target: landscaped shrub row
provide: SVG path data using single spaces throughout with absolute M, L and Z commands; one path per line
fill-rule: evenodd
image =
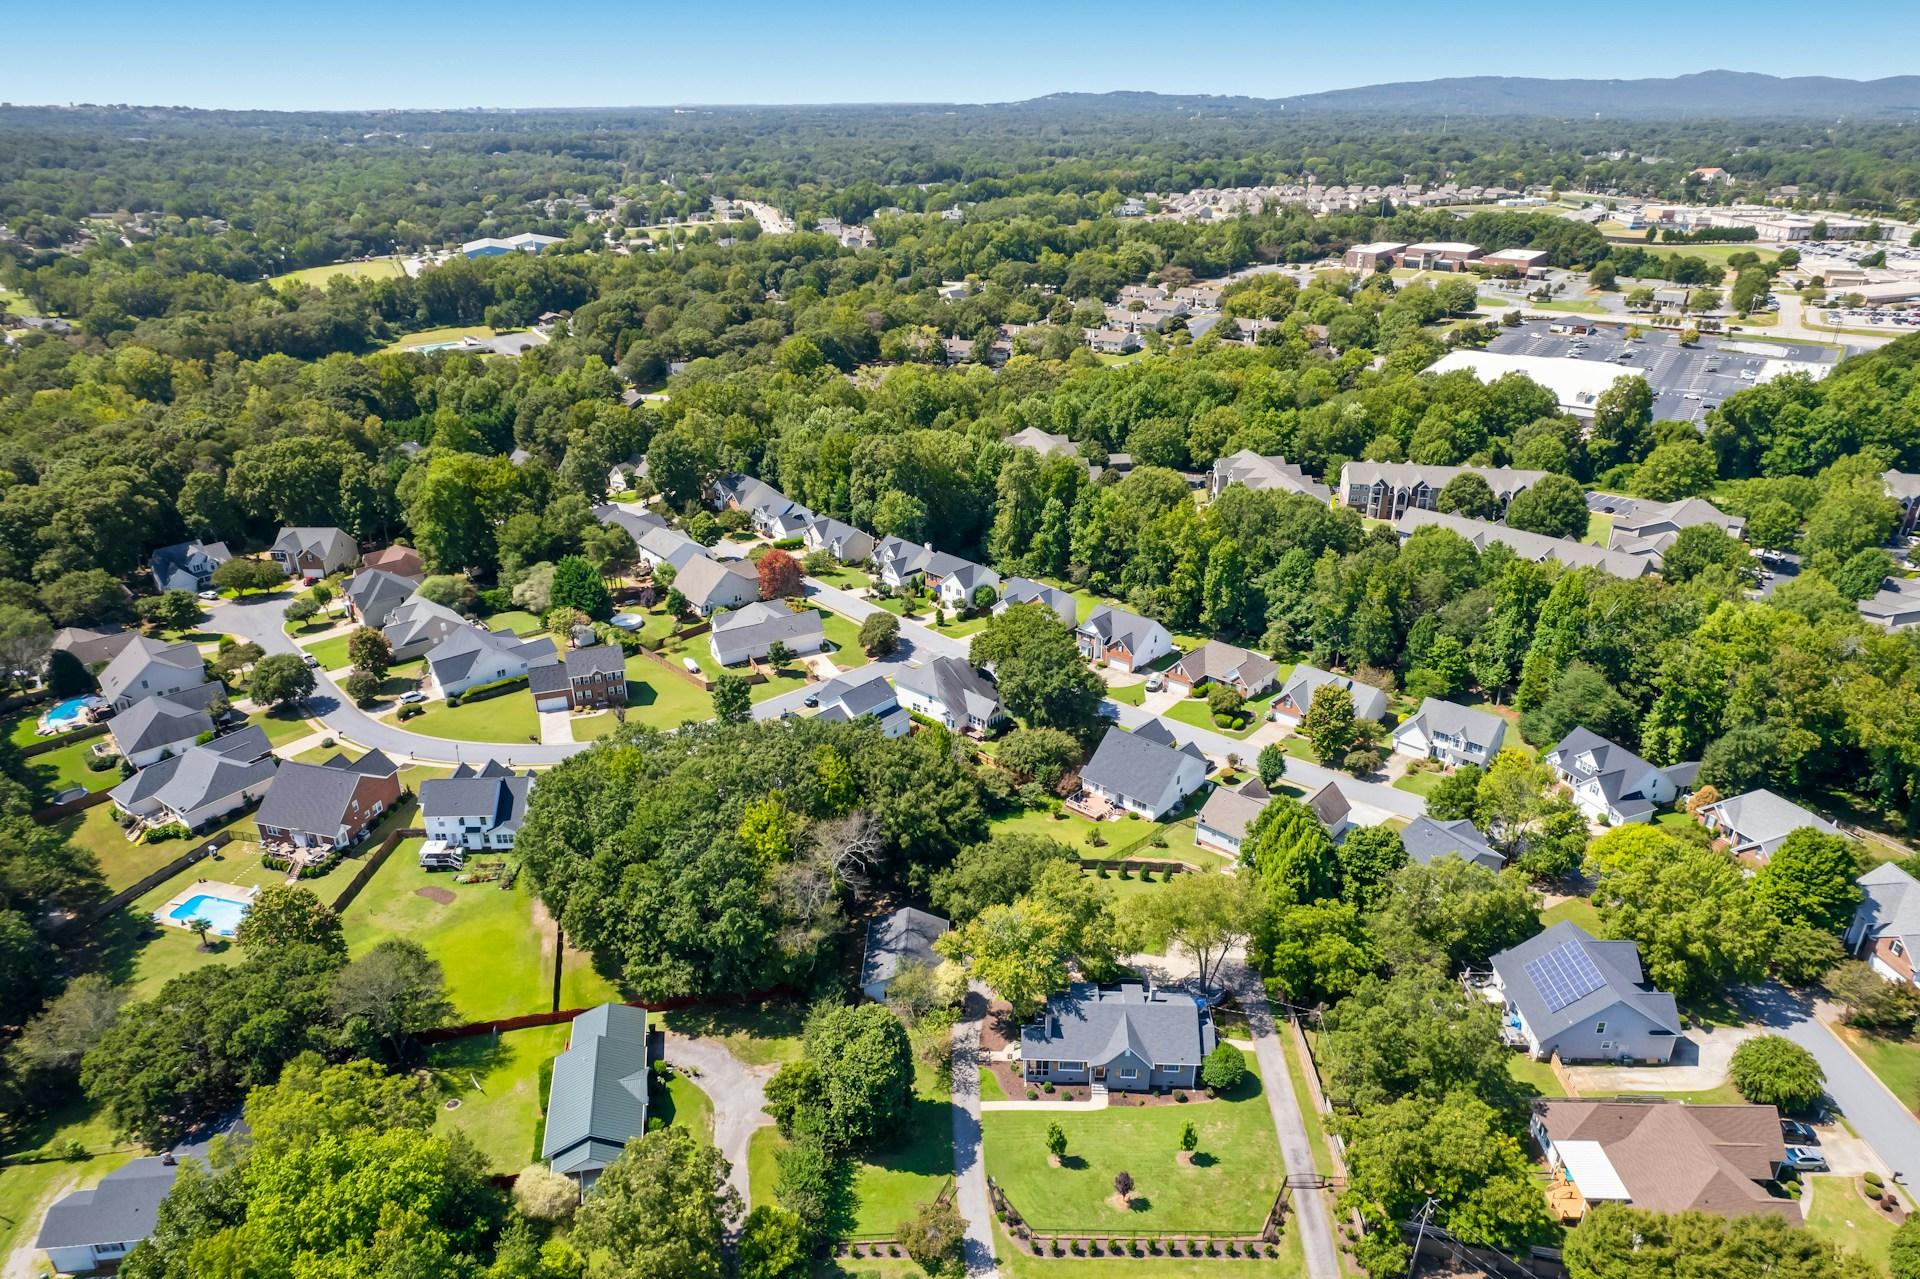
M 1116 1238 L 1071 1235 L 1065 1236 L 1043 1236 L 1035 1234 L 1027 1242 L 1034 1256 L 1115 1258 L 1172 1257 L 1234 1259 L 1278 1258 L 1278 1240 L 1237 1238 L 1224 1240 L 1181 1237 Z M 1015 1233 L 1024 1236 L 1024 1229 Z
M 469 702 L 483 700 L 528 687 L 528 680 L 527 676 L 515 676 L 501 680 L 472 687 L 459 694 L 447 698 L 447 703 L 450 707 Z

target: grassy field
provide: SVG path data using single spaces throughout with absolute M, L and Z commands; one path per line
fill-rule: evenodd
M 517 688 L 474 702 L 468 702 L 456 707 L 443 702 L 426 702 L 423 714 L 397 726 L 425 735 L 463 741 L 509 743 L 535 742 L 539 740 L 538 719 L 531 696 L 525 688 Z
M 1261 1226 L 1286 1175 L 1256 1069 L 1235 1098 L 1177 1106 L 1117 1107 L 1095 1112 L 997 1111 L 982 1115 L 986 1168 L 1036 1230 L 1130 1233 L 1195 1231 L 1254 1232 Z M 1111 1204 L 1113 1175 L 1128 1170 L 1136 1182 L 1131 1211 L 1118 1210 Z M 1050 1166 L 1044 1138 L 1049 1124 L 1058 1122 L 1067 1137 L 1067 1156 L 1059 1169 Z M 1190 1121 L 1199 1129 L 1199 1155 L 1191 1166 L 1177 1162 L 1181 1129 Z
M 1859 1255 L 1881 1275 L 1891 1274 L 1890 1247 L 1897 1226 L 1883 1211 L 1869 1204 L 1859 1193 L 1851 1176 L 1813 1176 L 1805 1180 L 1811 1198 L 1807 1201 L 1805 1228 L 1817 1237 Z
M 525 610 L 512 609 L 492 614 L 483 619 L 490 632 L 508 628 L 516 635 L 524 638 L 543 632 L 545 628 L 541 620 Z
M 322 671 L 331 671 L 350 666 L 348 651 L 349 634 L 342 634 L 300 646 L 315 657 Z
M 437 1116 L 438 1127 L 464 1132 L 486 1159 L 492 1172 L 514 1174 L 539 1158 L 536 1136 L 544 1103 L 538 1083 L 541 1065 L 565 1048 L 569 1027 L 558 1025 L 453 1041 L 432 1047 L 427 1064 L 444 1102 L 457 1099 L 460 1104 L 450 1111 L 443 1105 Z
M 496 330 L 488 325 L 473 326 L 451 326 L 424 330 L 407 335 L 386 346 L 385 350 L 411 350 L 424 346 L 458 341 L 465 337 L 490 338 L 498 335 Z
M 803 1051 L 800 1036 L 803 1010 L 786 1002 L 744 1007 L 724 1006 L 667 1011 L 660 1018 L 670 1034 L 718 1038 L 737 1059 L 748 1065 L 776 1066 L 799 1060 Z
M 335 278 L 374 279 L 404 277 L 404 271 L 399 260 L 392 257 L 382 257 L 367 261 L 345 262 L 297 270 L 270 278 L 267 283 L 276 288 L 289 285 L 310 286 L 324 291 L 330 281 Z
M 1585 543 L 1604 547 L 1609 541 L 1614 521 L 1613 517 L 1597 512 L 1589 512 L 1587 531 L 1581 540 Z
M 1835 1025 L 1834 1030 L 1890 1091 L 1910 1107 L 1920 1098 L 1920 1044 L 1910 1039 L 1902 1040 L 1884 1038 L 1849 1027 Z
M 1029 809 L 1015 815 L 995 820 L 992 824 L 992 833 L 1038 835 L 1055 840 L 1087 856 L 1099 856 L 1104 850 L 1094 848 L 1087 838 L 1098 828 L 1110 844 L 1118 831 L 1119 823 L 1094 823 L 1078 815 L 1062 811 L 1057 819 L 1045 809 Z M 1128 840 L 1146 832 L 1135 823 L 1135 833 L 1128 836 Z
M 923 1064 L 916 1067 L 914 1106 L 905 1130 L 891 1146 L 870 1152 L 854 1161 L 847 1215 L 832 1227 L 834 1234 L 848 1239 L 881 1239 L 894 1237 L 900 1224 L 909 1219 L 918 1207 L 934 1198 L 952 1174 L 952 1116 L 945 1076 Z M 749 1147 L 749 1178 L 751 1203 L 772 1203 L 777 1174 L 777 1155 L 784 1143 L 775 1127 L 756 1130 Z
M 61 820 L 57 825 L 59 832 L 76 846 L 93 853 L 99 862 L 109 890 L 116 891 L 130 886 L 184 852 L 187 846 L 173 841 L 157 845 L 129 842 L 114 819 L 115 809 L 110 802 Z
M 673 729 L 688 721 L 700 722 L 711 718 L 713 713 L 710 694 L 688 681 L 677 676 L 646 656 L 635 654 L 627 659 L 625 666 L 628 684 L 628 721 L 660 729 Z M 577 724 L 575 730 L 576 741 L 582 738 Z
M 22 761 L 19 768 L 20 779 L 31 788 L 40 802 L 50 802 L 53 796 L 70 787 L 79 786 L 91 792 L 109 789 L 122 780 L 117 766 L 94 772 L 85 766 L 94 745 L 110 742 L 107 738 L 94 737 L 76 741 Z
M 10 1256 L 15 1247 L 31 1243 L 45 1207 L 66 1190 L 90 1185 L 141 1153 L 136 1147 L 113 1141 L 105 1120 L 87 1106 L 75 1104 L 28 1125 L 16 1143 L 6 1149 L 0 1167 L 0 1256 Z M 89 1152 L 86 1159 L 71 1161 L 51 1157 L 53 1147 L 76 1140 Z M 37 1252 L 27 1273 L 41 1274 Z
M 1593 935 L 1603 936 L 1602 925 L 1597 910 L 1588 898 L 1571 898 L 1541 911 L 1540 917 L 1543 928 L 1552 926 L 1566 920 L 1570 920 Z
M 322 726 L 308 720 L 297 712 L 284 708 L 275 708 L 267 711 L 256 711 L 249 715 L 247 721 L 249 725 L 260 727 L 272 745 L 277 746 L 309 736 Z
M 402 842 L 344 914 L 343 923 L 351 953 L 359 954 L 390 937 L 402 937 L 420 943 L 443 966 L 450 996 L 461 1016 L 476 1020 L 543 1011 L 551 1007 L 554 933 L 551 925 L 535 928 L 531 890 L 524 875 L 511 890 L 502 891 L 497 883 L 456 885 L 451 874 L 423 872 L 417 864 L 418 839 Z M 568 951 L 561 990 L 562 1007 L 582 1007 L 619 997 L 614 985 L 597 974 L 584 954 Z M 441 894 L 452 894 L 450 902 L 433 900 Z

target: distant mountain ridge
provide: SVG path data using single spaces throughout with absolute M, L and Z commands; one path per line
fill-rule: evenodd
M 1757 73 L 1711 70 L 1668 78 L 1626 79 L 1552 79 L 1528 77 L 1477 76 L 1388 83 L 1270 99 L 1120 92 L 1111 94 L 1057 94 L 1033 100 L 1032 105 L 1076 101 L 1145 106 L 1151 103 L 1202 110 L 1268 110 L 1322 113 L 1449 114 L 1468 116 L 1750 118 L 1920 117 L 1920 74 L 1863 81 L 1821 76 L 1781 77 Z

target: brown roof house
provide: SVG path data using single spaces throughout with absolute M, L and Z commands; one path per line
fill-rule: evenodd
M 1770 1194 L 1765 1184 L 1775 1179 L 1785 1154 L 1778 1112 L 1773 1106 L 1733 1104 L 1681 1104 L 1657 1101 L 1595 1101 L 1552 1098 L 1535 1102 L 1529 1128 L 1555 1178 L 1548 1197 L 1564 1220 L 1578 1219 L 1594 1204 L 1612 1201 L 1655 1213 L 1698 1211 L 1728 1218 L 1771 1213 L 1798 1223 L 1802 1214 L 1794 1201 Z
M 423 580 L 426 574 L 424 562 L 419 553 L 411 547 L 394 545 L 368 554 L 362 560 L 363 568 L 383 571 L 397 576 Z
M 364 836 L 381 815 L 400 801 L 402 790 L 397 767 L 382 753 L 372 750 L 355 762 L 340 754 L 319 765 L 288 761 L 281 764 L 255 818 L 266 850 L 315 850 L 327 852 L 352 845 Z
M 1168 681 L 1197 689 L 1210 682 L 1230 684 L 1248 698 L 1259 696 L 1272 686 L 1278 667 L 1273 661 L 1260 654 L 1216 640 L 1210 640 L 1183 656 L 1167 673 Z

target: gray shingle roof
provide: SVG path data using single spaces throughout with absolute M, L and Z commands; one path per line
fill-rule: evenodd
M 749 596 L 751 600 L 759 600 L 758 573 L 751 563 L 743 560 L 722 560 L 706 554 L 689 558 L 678 570 L 673 585 L 696 608 L 708 608 L 717 602 L 730 603 L 743 585 L 750 586 Z M 721 597 L 721 587 L 726 587 L 725 597 Z
M 257 785 L 274 774 L 279 760 L 272 756 L 270 743 L 259 726 L 251 726 L 203 745 L 192 746 L 176 756 L 160 760 L 113 789 L 114 800 L 126 808 L 149 799 L 181 815 Z
M 1833 824 L 1795 803 L 1766 789 L 1761 788 L 1720 801 L 1701 810 L 1703 814 L 1712 813 L 1732 828 L 1744 842 L 1766 845 L 1776 843 L 1795 830 L 1806 826 L 1828 834 L 1838 833 Z
M 1422 721 L 1429 736 L 1440 734 L 1485 746 L 1500 740 L 1504 737 L 1506 720 L 1487 712 L 1472 709 L 1453 702 L 1427 697 L 1422 702 L 1417 712 L 1396 731 L 1395 736 L 1414 723 Z
M 968 716 L 989 722 L 1002 714 L 1001 702 L 996 688 L 965 660 L 940 655 L 921 667 L 900 670 L 895 678 L 896 687 L 903 687 L 936 701 L 952 713 L 957 722 Z
M 1299 709 L 1303 716 L 1310 709 L 1313 698 L 1320 688 L 1329 684 L 1346 689 L 1352 697 L 1356 719 L 1380 720 L 1389 712 L 1389 702 L 1384 690 L 1310 665 L 1302 664 L 1295 667 L 1283 686 L 1283 692 Z
M 1023 577 L 1012 577 L 1003 582 L 1001 602 L 992 611 L 999 613 L 1016 604 L 1039 603 L 1051 608 L 1068 627 L 1076 626 L 1077 602 L 1069 592 Z
M 281 765 L 255 817 L 259 825 L 332 837 L 345 822 L 347 808 L 361 775 L 388 775 L 394 770 L 390 761 L 377 752 L 371 752 L 358 763 L 347 763 L 343 755 L 326 764 L 317 765 L 288 761 Z
M 1541 1043 L 1573 1026 L 1592 1019 L 1617 1003 L 1629 1003 L 1655 1025 L 1680 1034 L 1679 1018 L 1672 995 L 1646 988 L 1635 943 L 1628 941 L 1599 941 L 1571 921 L 1563 921 L 1526 941 L 1492 956 L 1490 963 L 1506 994 Z M 1540 988 L 1526 970 L 1533 961 L 1547 959 L 1569 945 L 1583 954 L 1600 980 L 1597 986 L 1555 1009 L 1551 1005 L 1561 1000 Z
M 389 610 L 381 628 L 391 648 L 397 650 L 425 642 L 444 639 L 470 629 L 466 619 L 453 610 L 418 595 L 413 595 Z
M 571 678 L 585 677 L 595 674 L 615 674 L 624 672 L 625 656 L 623 650 L 616 646 L 603 644 L 594 644 L 589 646 L 568 650 L 564 660 L 565 673 Z
M 1217 640 L 1209 640 L 1182 657 L 1172 669 L 1185 675 L 1194 685 L 1209 679 L 1219 682 L 1240 682 L 1250 689 L 1262 689 L 1273 680 L 1278 665 L 1263 655 Z
M 1198 816 L 1199 823 L 1234 839 L 1244 839 L 1248 829 L 1270 801 L 1271 796 L 1255 777 L 1236 788 L 1218 786 L 1210 793 Z
M 1414 819 L 1400 834 L 1410 860 L 1425 866 L 1444 856 L 1452 855 L 1496 871 L 1503 867 L 1505 859 L 1489 845 L 1471 821 L 1464 818 L 1444 823 L 1423 815 Z
M 523 819 L 534 779 L 530 776 L 477 776 L 430 779 L 421 783 L 419 789 L 420 811 L 423 817 L 479 817 L 489 821 L 488 829 L 517 829 Z
M 1518 557 L 1537 562 L 1549 560 L 1574 568 L 1594 567 L 1615 576 L 1633 580 L 1661 568 L 1659 554 L 1636 555 L 1566 539 L 1555 538 L 1506 526 L 1420 508 L 1409 508 L 1395 523 L 1396 531 L 1404 538 L 1424 527 L 1440 527 L 1456 533 L 1482 551 L 1497 543 L 1506 545 Z
M 189 675 L 196 684 L 204 679 L 205 659 L 194 644 L 182 643 L 171 644 L 145 637 L 137 637 L 117 653 L 101 673 L 99 679 L 102 695 L 113 702 L 135 691 L 140 680 L 146 676 L 179 688 Z M 149 676 L 149 668 L 158 668 Z
M 347 598 L 368 625 L 385 625 L 389 613 L 413 596 L 417 586 L 414 580 L 382 569 L 365 569 L 350 580 L 346 589 Z
M 1216 459 L 1213 468 L 1215 486 L 1238 483 L 1250 488 L 1265 490 L 1276 490 L 1303 495 L 1324 503 L 1331 497 L 1330 490 L 1305 474 L 1297 464 L 1291 464 L 1282 456 L 1262 456 L 1249 449 L 1244 449 L 1237 453 Z
M 572 1022 L 568 1049 L 553 1060 L 542 1154 L 556 1171 L 573 1172 L 604 1167 L 627 1143 L 645 1133 L 647 1110 L 648 1059 L 646 1011 L 622 1005 L 606 1004 L 590 1009 Z
M 1154 720 L 1137 732 L 1129 732 L 1116 726 L 1109 728 L 1091 759 L 1081 770 L 1082 781 L 1159 811 L 1169 806 L 1163 800 L 1174 783 L 1179 764 L 1175 756 L 1183 754 L 1204 761 L 1204 753 L 1191 743 L 1179 748 L 1171 744 L 1171 735 Z M 1165 732 L 1168 740 L 1156 740 Z
M 543 637 L 523 641 L 510 630 L 484 631 L 476 627 L 464 626 L 445 639 L 430 652 L 427 659 L 436 680 L 443 685 L 468 678 L 484 654 L 496 655 L 505 660 L 530 666 L 557 663 L 557 655 L 550 639 Z
M 718 614 L 712 624 L 712 633 L 725 639 L 724 648 L 738 652 L 743 646 L 762 653 L 773 641 L 786 642 L 822 634 L 824 629 L 821 614 L 812 610 L 794 612 L 783 604 L 772 602 L 754 602 L 736 610 Z
M 1078 983 L 1050 998 L 1040 1016 L 1021 1030 L 1021 1048 L 1023 1060 L 1074 1061 L 1098 1066 L 1128 1051 L 1153 1066 L 1198 1065 L 1215 1043 L 1211 1021 L 1193 996 L 1179 992 L 1148 989 L 1134 983 L 1111 988 Z
M 357 555 L 357 547 L 353 539 L 338 527 L 282 527 L 272 547 L 273 551 L 292 556 L 311 553 L 327 564 L 342 564 L 351 562 Z
M 135 1160 L 109 1174 L 95 1187 L 70 1193 L 49 1208 L 35 1245 L 42 1249 L 134 1242 L 148 1237 L 153 1230 L 157 1209 L 177 1178 L 178 1166 L 159 1155 Z
M 938 965 L 941 957 L 933 950 L 933 943 L 950 929 L 949 921 L 909 906 L 872 920 L 868 928 L 859 985 L 863 987 L 878 982 L 891 981 L 903 962 L 914 961 L 931 968 Z
M 1863 937 L 1867 939 L 1890 936 L 1902 939 L 1910 952 L 1920 940 L 1920 883 L 1894 863 L 1883 862 L 1855 880 L 1862 892 L 1862 899 L 1856 910 L 1854 927 L 1863 929 Z
M 1608 805 L 1625 818 L 1631 819 L 1653 812 L 1654 804 L 1640 790 L 1640 780 L 1656 768 L 1638 755 L 1583 727 L 1575 727 L 1545 756 L 1546 762 L 1567 774 L 1575 786 L 1590 779 L 1596 780 Z M 1591 768 L 1583 764 L 1582 759 L 1591 759 Z
M 163 697 L 150 697 L 136 703 L 110 721 L 113 738 L 122 754 L 126 755 L 191 740 L 204 732 L 211 732 L 214 726 L 211 718 L 204 710 L 178 704 Z
M 1131 652 L 1138 652 L 1152 631 L 1165 629 L 1160 623 L 1136 614 L 1108 606 L 1101 606 L 1093 610 L 1079 627 L 1080 632 L 1091 635 L 1107 647 L 1120 646 Z
M 849 718 L 870 714 L 878 714 L 897 707 L 897 697 L 883 675 L 868 671 L 857 671 L 851 674 L 842 674 L 820 687 L 818 694 L 819 704 L 823 711 L 838 706 L 843 708 Z

